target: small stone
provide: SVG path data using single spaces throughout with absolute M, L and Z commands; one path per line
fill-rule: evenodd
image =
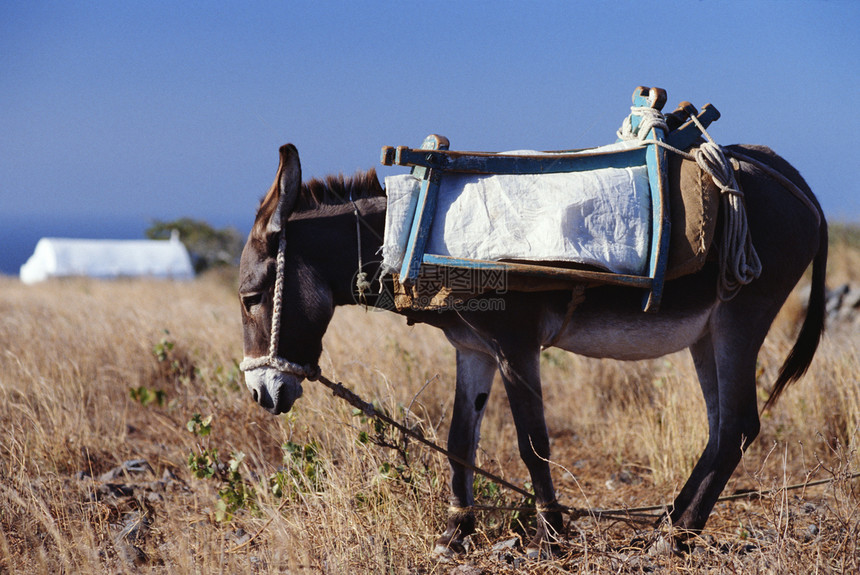
M 103 496 L 108 497 L 126 497 L 134 495 L 134 489 L 132 486 L 124 484 L 106 483 L 98 487 L 98 493 Z
M 544 561 L 552 559 L 552 552 L 546 549 L 532 548 L 526 549 L 526 556 L 529 560 L 538 561 Z
M 662 536 L 654 542 L 648 549 L 646 554 L 651 557 L 662 556 L 668 556 L 675 553 L 675 547 L 674 543 L 669 537 Z
M 860 288 L 853 288 L 843 297 L 842 307 L 850 309 L 860 310 Z
M 156 492 L 148 492 L 146 496 L 147 501 L 151 503 L 159 503 L 164 501 L 164 497 L 160 493 Z
M 146 460 L 141 459 L 125 461 L 122 464 L 99 476 L 99 480 L 103 482 L 113 481 L 121 477 L 129 475 L 149 472 L 152 473 L 153 471 L 151 467 Z
M 512 538 L 507 540 L 499 542 L 493 545 L 492 550 L 495 551 L 499 551 L 516 549 L 519 544 L 519 538 Z
M 617 473 L 613 473 L 611 476 L 611 480 L 624 484 L 629 485 L 637 485 L 641 483 L 642 479 L 634 472 L 629 469 L 623 469 Z
M 236 545 L 243 545 L 251 539 L 251 535 L 247 533 L 244 529 L 238 528 L 231 534 L 227 537 L 231 538 Z
M 122 529 L 116 537 L 117 542 L 124 540 L 133 543 L 137 542 L 145 536 L 149 530 L 149 519 L 142 513 L 138 511 L 125 514 Z
M 442 564 L 452 564 L 456 562 L 455 559 L 459 556 L 456 552 L 448 546 L 437 544 L 431 552 L 431 559 Z
M 139 547 L 123 542 L 119 542 L 116 547 L 119 556 L 132 566 L 138 566 L 147 562 L 147 556 Z
M 807 527 L 803 536 L 805 542 L 813 541 L 819 535 L 820 531 L 819 526 L 813 523 Z

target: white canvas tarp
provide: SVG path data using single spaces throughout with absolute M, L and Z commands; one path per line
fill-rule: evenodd
M 133 277 L 151 277 L 177 279 L 192 279 L 194 272 L 189 255 L 184 245 L 175 237 L 170 240 L 106 240 L 43 238 L 38 242 L 33 254 L 20 269 L 20 278 L 22 282 L 30 284 L 56 277 L 81 276 L 100 278 Z
M 531 175 L 480 175 L 452 173 L 443 175 L 438 195 L 437 206 L 425 252 L 430 254 L 484 260 L 556 261 L 589 264 L 614 273 L 641 274 L 646 269 L 650 239 L 651 200 L 647 169 L 643 166 L 631 168 L 610 168 L 586 172 Z M 409 174 L 385 178 L 388 205 L 383 250 L 384 265 L 390 270 L 399 272 L 415 212 L 420 182 Z

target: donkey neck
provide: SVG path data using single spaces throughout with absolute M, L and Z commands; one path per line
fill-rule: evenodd
M 386 202 L 386 197 L 361 198 L 349 203 L 333 205 L 323 205 L 311 210 L 294 213 L 290 218 L 288 245 L 296 246 L 303 262 L 319 280 L 325 282 L 333 295 L 335 305 L 357 304 L 355 296 L 355 282 L 360 260 L 369 281 L 378 277 L 380 258 L 378 254 L 383 242 Z M 378 283 L 374 282 L 371 289 L 378 289 Z

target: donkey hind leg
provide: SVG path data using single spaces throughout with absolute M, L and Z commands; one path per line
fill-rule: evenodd
M 537 511 L 537 532 L 526 548 L 526 553 L 531 556 L 540 556 L 543 551 L 549 552 L 557 544 L 564 527 L 562 512 L 556 498 L 550 471 L 549 461 L 550 453 L 548 432 L 545 421 L 540 378 L 539 349 L 522 351 L 522 347 L 503 348 L 499 345 L 497 352 L 499 365 L 516 428 L 520 456 L 527 467 L 534 487 Z
M 707 444 L 688 480 L 673 502 L 672 511 L 669 518 L 673 525 L 679 525 L 679 520 L 681 516 L 691 505 L 698 492 L 700 486 L 712 468 L 717 451 L 718 445 L 720 415 L 717 370 L 712 339 L 709 333 L 689 347 L 691 353 L 706 406 L 709 431 L 709 435 Z M 680 551 L 677 540 L 672 545 L 675 551 Z
M 706 403 L 709 423 L 709 437 L 707 445 L 688 480 L 675 500 L 669 517 L 675 532 L 676 543 L 685 548 L 689 539 L 702 531 L 717 500 L 741 459 L 743 452 L 758 435 L 760 425 L 756 402 L 755 369 L 758 347 L 747 338 L 732 342 L 730 337 L 717 337 L 718 343 L 709 334 L 690 347 Z
M 474 465 L 480 430 L 480 425 L 497 367 L 494 358 L 481 352 L 457 350 L 457 364 L 456 387 L 452 418 L 448 441 L 448 450 L 462 460 Z M 448 521 L 446 530 L 435 542 L 434 554 L 442 556 L 465 552 L 464 538 L 475 531 L 475 515 L 471 507 L 474 503 L 473 492 L 474 472 L 451 459 L 451 495 Z

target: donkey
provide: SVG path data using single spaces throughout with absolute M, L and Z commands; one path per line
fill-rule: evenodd
M 554 545 L 563 527 L 562 509 L 556 498 L 548 462 L 551 453 L 542 400 L 539 354 L 546 343 L 584 356 L 625 360 L 656 358 L 686 348 L 690 349 L 706 404 L 710 437 L 693 471 L 669 510 L 675 551 L 685 548 L 692 536 L 701 532 L 720 494 L 747 448 L 760 432 L 755 376 L 757 355 L 774 318 L 811 262 L 812 272 L 808 309 L 797 339 L 780 372 L 764 409 L 771 407 L 786 387 L 808 369 L 824 328 L 827 225 L 818 202 L 799 173 L 767 147 L 730 145 L 725 152 L 743 158 L 737 178 L 744 192 L 750 234 L 762 264 L 762 274 L 726 302 L 717 296 L 717 266 L 709 261 L 699 272 L 666 282 L 660 313 L 642 313 L 640 288 L 613 286 L 588 287 L 583 302 L 568 316 L 570 291 L 512 292 L 501 295 L 503 306 L 488 306 L 492 311 L 405 311 L 408 322 L 422 322 L 441 328 L 456 351 L 456 388 L 447 449 L 462 461 L 474 463 L 481 421 L 496 370 L 500 372 L 515 423 L 519 451 L 532 479 L 538 520 L 536 533 L 526 548 L 530 553 Z M 245 380 L 256 402 L 273 414 L 286 413 L 302 393 L 301 381 L 316 378 L 324 334 L 336 307 L 356 303 L 354 284 L 360 262 L 373 262 L 381 245 L 387 201 L 374 171 L 303 183 L 298 152 L 290 143 L 280 148 L 280 164 L 273 185 L 260 204 L 240 262 L 239 293 L 244 334 Z M 464 538 L 475 530 L 473 472 L 451 457 L 450 508 L 446 531 L 436 540 L 436 552 L 464 552 Z M 379 263 L 364 268 L 371 278 L 370 294 L 379 290 Z M 775 171 L 794 185 L 782 183 L 764 170 Z

